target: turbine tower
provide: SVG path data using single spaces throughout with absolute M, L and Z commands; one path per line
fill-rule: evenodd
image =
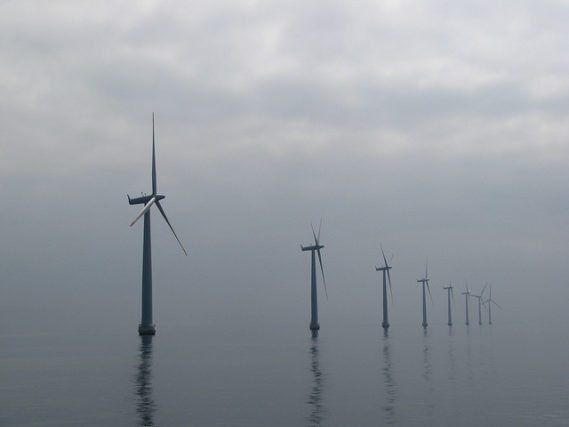
M 470 289 L 469 291 L 468 285 L 469 284 L 465 283 L 465 287 L 466 291 L 461 293 L 463 294 L 461 295 L 465 295 L 465 299 L 466 311 L 465 309 L 466 315 L 466 324 L 468 327 L 469 323 L 469 297 L 471 294 Z
M 317 253 L 321 271 L 326 297 L 328 299 L 321 254 L 320 250 L 325 247 L 319 243 L 321 227 L 321 220 L 318 231 L 318 235 L 315 233 L 314 228 L 311 223 L 312 232 L 314 239 L 314 245 L 310 246 L 301 246 L 302 251 L 311 251 L 311 314 L 310 331 L 319 331 L 320 327 L 318 321 L 317 283 L 316 266 L 315 256 Z
M 482 292 L 478 295 L 472 294 L 472 297 L 474 297 L 478 299 L 478 303 L 479 321 L 479 325 L 482 325 L 481 312 L 482 312 L 481 308 L 482 304 L 482 298 L 487 285 L 482 289 Z
M 422 325 L 425 329 L 428 325 L 427 321 L 426 302 L 426 292 L 425 288 L 427 288 L 431 301 L 432 303 L 432 297 L 430 291 L 428 273 L 428 261 L 427 259 L 425 277 L 417 280 L 418 283 L 422 283 L 422 296 L 423 316 L 423 320 Z
M 490 284 L 489 292 L 490 294 L 488 299 L 483 302 L 483 304 L 488 304 L 489 323 L 491 326 L 492 322 L 492 319 L 491 304 L 493 304 L 497 306 L 497 307 L 501 309 L 501 305 L 500 307 L 492 298 L 492 287 Z
M 143 241 L 142 289 L 142 309 L 141 322 L 138 328 L 139 335 L 155 335 L 156 331 L 153 321 L 152 300 L 152 273 L 151 250 L 151 235 L 150 208 L 155 204 L 187 257 L 187 253 L 175 232 L 162 207 L 159 201 L 166 197 L 157 193 L 156 165 L 155 152 L 155 137 L 154 114 L 153 112 L 152 121 L 152 193 L 149 195 L 143 195 L 137 198 L 131 198 L 127 195 L 128 200 L 130 205 L 136 205 L 140 204 L 145 205 L 130 225 L 131 227 L 144 215 Z
M 447 290 L 448 304 L 448 326 L 452 326 L 452 322 L 451 303 L 451 297 L 453 300 L 454 296 L 452 283 L 451 285 L 450 283 L 448 287 L 443 287 L 444 290 Z
M 382 247 L 380 246 L 384 263 L 384 267 L 375 267 L 376 271 L 382 271 L 383 277 L 383 316 L 382 327 L 385 329 L 389 328 L 388 313 L 387 288 L 387 279 L 389 282 L 389 288 L 391 296 L 392 302 L 393 300 L 391 283 L 390 272 L 391 266 L 389 266 Z

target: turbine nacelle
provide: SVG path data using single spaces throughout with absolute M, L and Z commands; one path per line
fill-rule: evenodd
M 319 245 L 305 246 L 301 245 L 301 250 L 304 251 L 317 251 L 325 247 L 324 245 Z
M 152 196 L 154 195 L 148 195 L 135 198 L 130 198 L 130 197 L 127 193 L 127 197 L 130 205 L 136 205 L 141 204 L 146 205 L 154 196 L 157 202 L 158 201 L 163 199 L 166 197 L 163 195 L 158 195 Z
M 425 286 L 429 294 L 429 297 L 432 303 L 433 303 L 432 296 L 430 291 L 429 280 L 431 279 L 419 279 L 421 280 L 417 280 L 417 282 L 422 284 L 422 286 Z

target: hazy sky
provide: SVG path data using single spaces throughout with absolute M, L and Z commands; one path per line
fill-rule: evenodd
M 139 314 L 142 224 L 128 228 L 139 207 L 128 206 L 126 195 L 150 191 L 151 112 L 157 112 L 158 189 L 167 196 L 163 205 L 190 256 L 184 257 L 163 221 L 153 215 L 153 256 L 157 322 L 160 327 L 185 316 L 196 325 L 215 318 L 237 323 L 246 319 L 308 322 L 309 258 L 298 245 L 311 243 L 310 223 L 323 218 L 322 239 L 330 299 L 321 305 L 321 322 L 379 322 L 379 275 L 374 272 L 380 241 L 394 257 L 393 278 L 397 321 L 420 324 L 418 279 L 429 256 L 434 305 L 431 309 L 434 321 L 445 321 L 443 285 L 468 281 L 476 291 L 488 280 L 505 311 L 496 315 L 517 322 L 532 302 L 537 308 L 527 316 L 567 321 L 569 201 L 566 196 L 569 179 L 569 37 L 569 5 L 560 1 L 355 1 L 80 2 L 76 1 L 16 1 L 0 2 L 0 102 L 2 129 L 0 144 L 0 313 L 4 331 L 94 325 L 101 320 L 135 330 Z

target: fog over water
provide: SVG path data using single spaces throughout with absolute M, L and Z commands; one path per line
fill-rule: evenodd
M 567 370 L 568 234 L 569 97 L 566 32 L 569 7 L 559 2 L 406 2 L 176 2 L 7 2 L 0 3 L 0 113 L 3 136 L 0 140 L 0 302 L 2 393 L 11 395 L 12 408 L 27 408 L 30 419 L 2 407 L 0 423 L 32 423 L 34 413 L 55 426 L 84 413 L 91 425 L 115 415 L 128 425 L 137 419 L 136 407 L 155 407 L 154 422 L 167 425 L 186 420 L 217 425 L 264 425 L 271 416 L 287 424 L 347 425 L 352 420 L 410 425 L 421 420 L 441 426 L 460 415 L 475 425 L 485 420 L 443 402 L 461 397 L 488 403 L 482 383 L 493 378 L 493 390 L 509 403 L 484 421 L 521 418 L 517 425 L 560 425 L 568 419 L 559 400 L 568 393 L 566 377 L 553 375 Z M 150 192 L 151 112 L 156 112 L 158 191 L 166 195 L 163 206 L 190 256 L 183 256 L 166 225 L 154 212 L 152 226 L 155 320 L 159 334 L 148 344 L 135 335 L 140 316 L 142 225 L 128 226 L 139 209 L 128 205 L 126 197 Z M 313 342 L 309 333 L 309 257 L 298 245 L 311 243 L 310 224 L 320 221 L 329 300 L 319 287 L 321 335 Z M 471 328 L 466 335 L 462 289 L 466 283 L 477 293 L 488 281 L 501 308 L 493 311 L 494 326 L 478 328 L 475 300 L 471 301 Z M 96 385 L 101 390 L 115 389 L 118 413 L 81 387 L 69 414 L 53 414 L 74 391 L 48 379 L 61 374 L 73 385 L 90 378 L 93 367 L 105 373 Z M 380 330 L 380 274 L 375 272 L 381 243 L 393 260 L 392 330 L 386 339 Z M 419 285 L 428 256 L 432 295 L 428 336 L 422 336 Z M 456 286 L 453 336 L 446 327 L 446 291 L 449 281 Z M 225 413 L 195 402 L 237 399 Z M 434 399 L 417 402 L 419 388 Z M 37 390 L 20 384 L 37 377 Z M 254 395 L 265 405 L 247 406 Z M 37 391 L 55 400 L 38 402 Z M 147 369 L 158 383 L 144 382 Z M 277 392 L 274 383 L 289 381 Z M 268 403 L 269 390 L 279 401 Z

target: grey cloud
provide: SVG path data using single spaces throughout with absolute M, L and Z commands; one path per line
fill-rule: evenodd
M 8 2 L 1 6 L 1 73 L 0 100 L 4 137 L 0 143 L 0 186 L 6 206 L 0 212 L 1 266 L 5 279 L 4 324 L 25 322 L 18 313 L 46 304 L 45 317 L 64 297 L 84 308 L 107 306 L 137 312 L 141 230 L 127 228 L 134 213 L 125 200 L 125 192 L 149 191 L 150 112 L 156 111 L 160 186 L 168 196 L 163 205 L 191 254 L 182 260 L 162 223 L 154 227 L 155 262 L 162 303 L 212 316 L 222 298 L 231 295 L 233 312 L 257 310 L 262 299 L 265 309 L 302 315 L 307 265 L 297 246 L 310 236 L 309 222 L 324 217 L 325 254 L 333 297 L 329 313 L 347 316 L 342 300 L 372 305 L 375 277 L 371 271 L 380 238 L 396 254 L 402 317 L 414 310 L 414 282 L 429 254 L 437 280 L 490 280 L 504 296 L 527 290 L 518 303 L 523 307 L 536 293 L 534 263 L 544 266 L 543 286 L 558 292 L 558 302 L 568 295 L 557 283 L 565 283 L 563 229 L 567 228 L 567 204 L 563 200 L 567 178 L 567 99 L 563 90 L 538 96 L 535 87 L 542 77 L 566 75 L 564 32 L 560 23 L 567 10 L 558 4 L 506 3 L 502 5 L 440 2 L 413 7 L 388 3 L 222 3 L 106 4 L 95 10 L 77 3 L 62 3 L 60 7 L 38 6 L 38 15 L 29 14 L 32 3 Z M 562 316 L 562 304 L 554 301 L 551 311 Z M 108 294 L 116 292 L 116 301 L 108 302 Z

